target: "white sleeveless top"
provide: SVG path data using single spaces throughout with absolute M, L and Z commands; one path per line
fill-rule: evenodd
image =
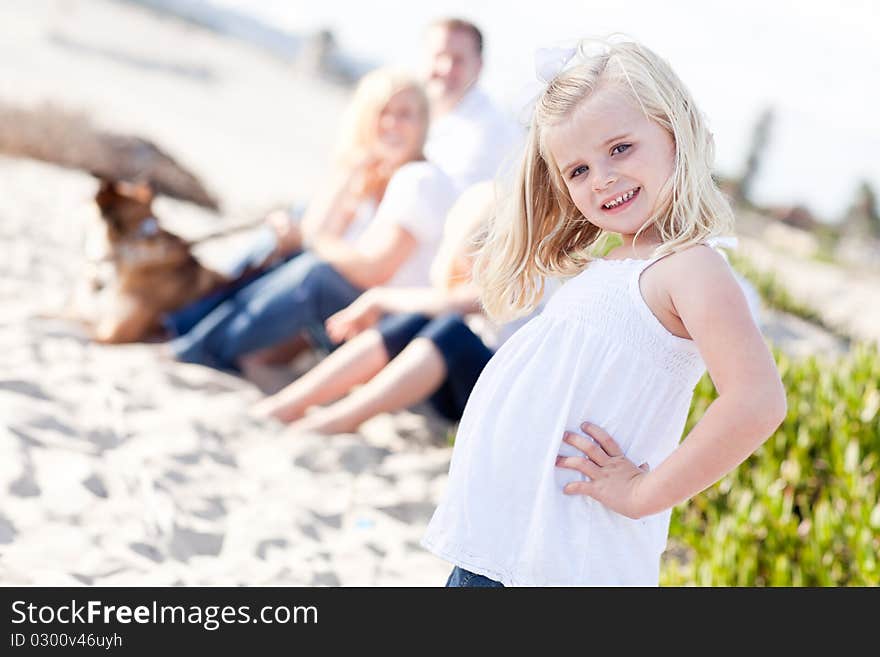
M 647 307 L 639 288 L 639 276 L 656 259 L 595 260 L 557 290 L 542 312 L 508 339 L 485 367 L 467 403 L 456 437 L 446 490 L 421 542 L 425 548 L 458 566 L 509 585 L 560 586 L 617 585 L 658 586 L 661 554 L 666 546 L 671 509 L 633 521 L 589 497 L 562 493 L 565 483 L 586 479 L 581 473 L 555 466 L 556 455 L 584 455 L 561 440 L 566 430 L 584 435 L 579 426 L 587 420 L 607 430 L 634 464 L 648 463 L 653 471 L 680 443 L 694 388 L 706 369 L 694 342 L 671 334 Z

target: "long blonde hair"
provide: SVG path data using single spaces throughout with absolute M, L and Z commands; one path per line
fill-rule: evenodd
M 607 39 L 581 41 L 569 67 L 552 79 L 536 101 L 527 141 L 513 189 L 500 206 L 475 266 L 475 276 L 481 286 L 483 306 L 493 318 L 504 319 L 529 313 L 542 299 L 545 277 L 568 277 L 582 270 L 595 256 L 596 248 L 609 234 L 592 224 L 577 209 L 545 143 L 547 129 L 564 121 L 600 85 L 614 85 L 630 94 L 647 117 L 671 133 L 675 146 L 674 171 L 658 195 L 657 207 L 635 237 L 653 225 L 662 240 L 652 255 L 666 254 L 732 231 L 733 215 L 730 206 L 710 175 L 714 156 L 713 137 L 686 87 L 662 58 L 636 42 Z
M 360 80 L 344 113 L 336 147 L 336 160 L 342 164 L 349 164 L 373 148 L 378 138 L 379 117 L 391 98 L 402 91 L 414 91 L 417 97 L 423 121 L 423 130 L 420 146 L 424 144 L 429 122 L 429 102 L 421 83 L 411 75 L 394 68 L 384 67 L 369 72 Z

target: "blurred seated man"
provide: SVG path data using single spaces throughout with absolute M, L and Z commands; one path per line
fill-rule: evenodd
M 431 23 L 424 33 L 422 73 L 431 108 L 431 123 L 425 147 L 425 155 L 451 177 L 460 191 L 478 182 L 495 178 L 500 166 L 514 155 L 523 138 L 524 132 L 498 108 L 478 84 L 483 65 L 483 34 L 473 23 L 454 18 L 444 18 Z

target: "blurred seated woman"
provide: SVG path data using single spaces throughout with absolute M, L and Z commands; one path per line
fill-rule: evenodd
M 346 343 L 286 388 L 255 405 L 254 413 L 292 423 L 293 432 L 339 433 L 356 431 L 360 424 L 380 413 L 400 410 L 427 400 L 436 411 L 451 421 L 457 421 L 481 371 L 501 343 L 529 318 L 518 320 L 495 330 L 480 313 L 477 290 L 470 278 L 474 252 L 493 210 L 495 189 L 490 181 L 469 187 L 452 208 L 446 222 L 442 246 L 432 266 L 432 288 L 374 288 L 326 321 L 329 337 Z
M 425 160 L 422 151 L 428 125 L 428 102 L 420 85 L 411 77 L 382 68 L 365 76 L 354 93 L 342 136 L 343 145 L 331 180 L 316 195 L 300 224 L 278 215 L 269 216 L 274 246 L 272 255 L 282 263 L 236 290 L 200 317 L 188 317 L 179 335 L 169 343 L 170 352 L 179 360 L 238 372 L 246 368 L 248 357 L 306 333 L 322 347 L 333 347 L 323 328 L 324 321 L 373 286 L 382 285 L 390 287 L 428 285 L 429 267 L 441 239 L 445 216 L 455 197 L 454 185 L 439 168 Z

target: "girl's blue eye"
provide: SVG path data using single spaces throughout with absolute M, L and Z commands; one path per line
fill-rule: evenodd
M 630 148 L 632 144 L 624 143 L 623 144 L 619 144 L 615 146 L 612 150 L 612 154 L 618 154 L 624 152 Z
M 577 167 L 571 172 L 570 177 L 572 179 L 588 171 L 588 167 L 586 165 L 582 165 Z

